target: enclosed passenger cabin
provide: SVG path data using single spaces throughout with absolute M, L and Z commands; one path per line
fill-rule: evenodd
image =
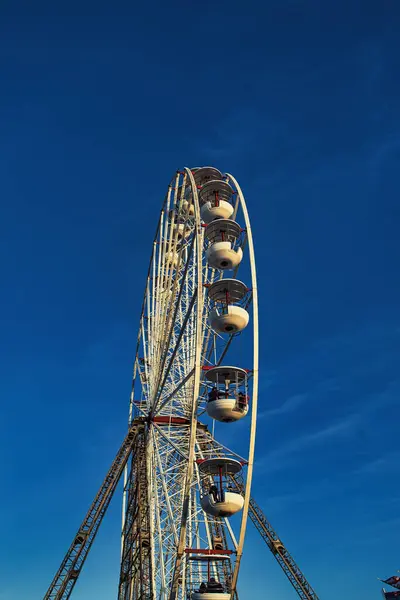
M 218 218 L 229 219 L 233 215 L 234 209 L 232 202 L 234 191 L 230 185 L 225 180 L 213 180 L 204 184 L 199 191 L 199 200 L 201 217 L 205 223 L 209 223 Z
M 188 178 L 185 183 L 185 186 L 181 185 L 179 186 L 177 194 L 178 201 L 177 202 L 178 205 L 176 210 L 178 214 L 186 218 L 189 216 L 193 217 L 195 213 L 195 209 L 192 196 L 191 189 L 191 184 Z
M 211 268 L 222 270 L 231 270 L 236 268 L 240 263 L 243 256 L 243 252 L 239 242 L 241 235 L 241 228 L 239 224 L 230 219 L 218 219 L 208 224 L 205 230 L 205 236 L 209 243 L 206 253 L 206 259 Z
M 173 283 L 175 275 L 176 267 L 167 261 L 167 256 L 164 263 L 165 267 L 165 271 L 164 275 L 156 275 L 154 278 L 154 286 L 155 292 L 160 303 L 160 311 L 166 310 L 170 303 L 170 301 L 173 296 Z
M 219 170 L 213 167 L 208 166 L 192 169 L 192 173 L 194 178 L 196 187 L 198 190 L 205 184 L 212 180 L 223 180 L 223 175 Z M 189 212 L 190 215 L 194 216 L 194 207 L 190 182 L 187 178 L 185 189 L 183 195 L 183 199 L 180 204 L 182 213 Z
M 171 239 L 178 242 L 188 237 L 191 233 L 193 226 L 187 221 L 187 217 L 177 209 L 174 209 L 169 212 L 169 221 L 171 229 Z
M 223 180 L 223 175 L 219 170 L 214 167 L 209 166 L 199 167 L 201 168 L 192 169 L 192 173 L 197 187 L 199 188 L 201 187 L 210 181 L 214 180 Z
M 221 457 L 217 457 L 199 461 L 199 469 L 201 477 L 202 489 L 202 494 L 200 500 L 202 508 L 207 514 L 217 517 L 229 517 L 242 510 L 244 503 L 244 499 L 242 495 L 236 491 L 236 487 L 232 484 L 232 477 L 241 471 L 242 467 L 241 463 L 237 460 L 231 458 Z
M 179 221 L 174 224 L 173 228 L 174 238 L 176 234 L 176 239 L 179 241 L 190 236 L 191 231 L 190 227 L 185 226 L 185 223 L 179 222 Z
M 214 419 L 221 422 L 233 422 L 241 419 L 247 415 L 249 407 L 248 380 L 248 375 L 246 370 L 238 367 L 230 366 L 217 366 L 215 367 L 207 368 L 205 378 L 210 385 L 206 388 L 208 394 L 206 411 L 209 416 Z
M 171 268 L 175 269 L 178 267 L 179 263 L 179 252 L 175 251 L 171 251 L 167 253 L 165 258 L 165 262 L 167 269 Z
M 230 571 L 230 559 L 228 555 L 224 554 L 203 554 L 199 553 L 188 556 L 189 560 L 195 564 L 190 566 L 191 578 L 190 588 L 187 591 L 188 598 L 192 600 L 231 600 L 231 594 L 225 581 L 226 573 Z M 206 548 L 205 553 L 210 551 Z
M 249 291 L 245 284 L 236 279 L 227 279 L 216 280 L 208 287 L 208 295 L 211 305 L 211 309 L 209 315 L 209 323 L 212 329 L 218 333 L 226 333 L 233 334 L 242 331 L 247 325 L 249 321 L 249 313 L 242 305 L 246 303 L 247 296 Z
M 189 199 L 184 199 L 181 203 L 181 213 L 184 215 L 194 216 L 195 212 L 195 208 L 194 203 L 190 201 L 190 197 Z M 190 187 L 189 190 L 190 192 Z

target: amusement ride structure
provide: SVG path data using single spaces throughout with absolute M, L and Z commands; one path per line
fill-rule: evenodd
M 237 587 L 248 517 L 252 520 L 300 597 L 317 600 L 317 596 L 250 494 L 256 429 L 258 377 L 258 321 L 256 267 L 250 222 L 243 194 L 235 178 L 212 167 L 201 167 L 177 172 L 170 183 L 160 215 L 152 249 L 140 320 L 129 409 L 128 432 L 91 506 L 76 534 L 45 596 L 44 600 L 67 600 L 72 592 L 120 478 L 124 481 L 121 555 L 118 600 L 234 600 L 238 598 Z M 217 439 L 227 433 L 237 442 L 234 451 Z

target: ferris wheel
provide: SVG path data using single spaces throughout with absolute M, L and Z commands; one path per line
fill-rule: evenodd
M 256 269 L 250 222 L 243 193 L 235 178 L 211 166 L 177 171 L 170 184 L 161 211 L 152 249 L 140 320 L 128 422 L 140 424 L 131 456 L 125 468 L 124 485 L 119 600 L 155 599 L 160 600 L 229 600 L 237 597 L 237 584 L 244 543 L 249 507 L 256 427 L 258 377 L 258 323 Z M 220 442 L 227 435 L 240 441 L 237 448 L 230 449 Z
M 258 379 L 258 318 L 256 271 L 251 227 L 243 194 L 235 178 L 212 167 L 201 167 L 177 172 L 170 184 L 162 207 L 153 244 L 142 307 L 134 365 L 128 431 L 113 461 L 44 596 L 44 600 L 69 600 L 77 582 L 122 475 L 124 479 L 122 514 L 121 558 L 117 600 L 238 600 L 237 585 L 248 515 L 301 600 L 318 600 L 318 596 L 255 500 L 250 497 L 256 427 Z M 234 440 L 233 450 L 224 441 L 227 431 Z

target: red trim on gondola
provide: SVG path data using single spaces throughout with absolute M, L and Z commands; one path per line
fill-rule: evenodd
M 215 368 L 222 365 L 204 365 L 200 368 L 204 371 L 207 371 Z M 252 369 L 243 368 L 243 370 L 247 373 L 251 373 L 252 371 Z
M 232 550 L 223 549 L 223 550 L 208 549 L 190 548 L 186 548 L 185 553 L 189 554 L 193 554 L 214 555 L 229 555 L 234 554 Z
M 196 464 L 201 464 L 207 461 L 209 459 L 196 459 Z M 248 464 L 248 462 L 246 461 L 237 461 L 243 466 Z M 217 458 L 225 458 L 223 457 L 214 457 Z M 232 459 L 235 460 L 237 459 Z
M 157 424 L 190 424 L 190 420 L 186 418 L 182 417 L 162 416 L 163 415 L 159 416 L 156 416 L 152 418 L 152 422 L 153 422 Z

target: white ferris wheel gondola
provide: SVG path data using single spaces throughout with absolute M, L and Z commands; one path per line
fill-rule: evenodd
M 200 462 L 199 466 L 199 470 L 203 478 L 203 483 L 205 490 L 200 500 L 203 510 L 208 514 L 217 517 L 230 517 L 243 509 L 244 499 L 242 495 L 231 489 L 231 478 L 242 470 L 242 464 L 237 460 L 225 457 L 215 457 Z
M 205 184 L 212 180 L 222 180 L 223 176 L 221 172 L 214 167 L 207 166 L 205 167 L 195 168 L 191 170 L 196 188 L 199 189 Z M 181 205 L 183 211 L 188 211 L 189 207 L 193 216 L 194 214 L 194 205 L 192 202 L 192 193 L 190 185 L 185 187 L 184 199 Z
M 206 251 L 206 256 L 208 264 L 213 268 L 221 270 L 232 270 L 238 267 L 243 257 L 243 251 L 239 243 L 240 236 L 242 231 L 240 225 L 236 222 L 230 219 L 221 219 L 215 220 L 208 224 L 205 230 L 205 236 L 210 243 Z
M 248 325 L 249 319 L 249 314 L 243 303 L 245 305 L 249 290 L 246 285 L 242 282 L 236 279 L 230 279 L 226 278 L 215 281 L 211 284 L 208 290 L 208 296 L 212 306 L 209 315 L 209 322 L 212 329 L 219 333 L 227 333 L 232 334 L 240 332 Z
M 195 183 L 198 188 L 200 188 L 205 184 L 213 180 L 222 180 L 223 176 L 221 172 L 217 168 L 209 166 L 205 166 L 207 167 L 202 167 L 192 170 Z
M 199 201 L 201 208 L 201 217 L 205 223 L 209 223 L 216 219 L 223 218 L 228 219 L 234 214 L 234 207 L 232 203 L 232 199 L 234 191 L 227 181 L 221 180 L 211 180 L 204 184 L 199 191 Z
M 206 405 L 207 414 L 212 418 L 218 421 L 227 423 L 237 421 L 241 419 L 247 415 L 249 408 L 248 383 L 248 374 L 246 370 L 242 368 L 231 366 L 216 366 L 207 368 L 205 376 L 206 380 L 214 385 L 208 393 L 207 406 Z
M 204 555 L 201 554 L 189 555 L 188 560 L 195 564 L 197 573 L 198 582 L 194 580 L 193 585 L 195 589 L 191 592 L 190 596 L 191 600 L 231 600 L 231 594 L 224 590 L 224 586 L 211 575 L 214 571 L 215 564 L 229 561 L 229 556 L 225 555 L 216 554 Z

